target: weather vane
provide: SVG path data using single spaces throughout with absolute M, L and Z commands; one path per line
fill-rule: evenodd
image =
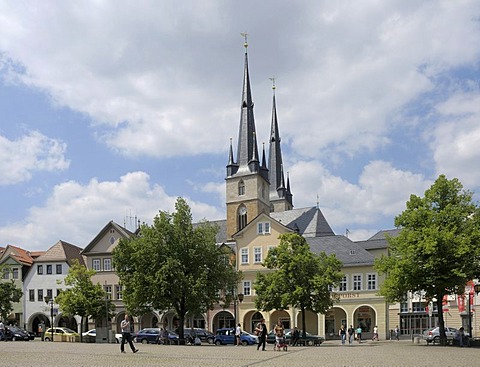
M 248 38 L 248 34 L 247 32 L 243 32 L 241 33 L 240 33 L 243 38 L 244 36 L 244 47 L 246 48 L 248 47 L 247 36 Z
M 276 78 L 274 76 L 268 79 L 272 81 L 272 89 L 275 90 L 276 88 L 275 82 Z

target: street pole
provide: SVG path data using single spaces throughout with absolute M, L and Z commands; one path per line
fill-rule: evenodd
M 53 298 L 50 302 L 51 310 L 51 338 L 52 342 L 54 341 L 53 336 L 54 332 L 54 328 L 53 323 L 54 317 L 53 302 Z
M 51 328 L 51 341 L 53 342 L 54 327 L 53 322 L 54 318 L 53 303 L 54 302 L 53 297 L 46 296 L 45 298 L 44 296 L 44 300 L 47 305 L 50 304 L 50 311 L 51 325 L 50 330 Z

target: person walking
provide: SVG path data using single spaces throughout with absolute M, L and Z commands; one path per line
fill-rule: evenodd
M 359 325 L 356 330 L 356 334 L 358 343 L 361 343 L 362 329 L 360 325 Z
M 396 340 L 399 341 L 400 330 L 399 329 L 398 324 L 394 330 L 394 335 Z
M 342 324 L 340 329 L 339 332 L 339 337 L 340 335 L 342 345 L 345 345 L 346 337 L 346 330 L 344 325 Z
M 292 336 L 292 346 L 296 346 L 298 342 L 300 334 L 298 328 L 296 327 L 294 327 L 294 330 Z
M 355 333 L 355 328 L 354 330 L 353 325 L 350 325 L 349 329 L 348 330 L 348 338 L 350 346 L 352 344 L 353 344 L 354 335 Z
M 128 314 L 125 314 L 125 316 L 124 321 L 123 319 L 121 323 L 122 335 L 122 340 L 120 350 L 121 348 L 121 353 L 125 353 L 124 346 L 125 343 L 128 342 L 133 353 L 137 353 L 139 351 L 135 347 L 132 340 L 130 322 Z
M 241 325 L 239 322 L 238 324 L 235 331 L 236 346 L 240 346 L 241 344 L 241 334 L 242 332 Z
M 276 348 L 279 352 L 281 349 L 281 348 L 284 344 L 284 328 L 282 323 L 280 319 L 279 321 L 278 319 L 277 324 L 274 329 L 275 337 L 275 342 L 274 349 Z
M 373 330 L 373 334 L 372 341 L 379 341 L 378 332 L 378 328 L 376 325 Z
M 259 338 L 259 343 L 257 347 L 257 349 L 258 351 L 262 345 L 262 351 L 265 351 L 266 344 L 267 328 L 265 324 L 265 320 L 266 319 L 262 318 L 260 323 L 257 326 L 255 330 L 256 331 Z
M 5 334 L 5 326 L 1 320 L 0 321 L 0 340 L 2 340 L 4 338 Z

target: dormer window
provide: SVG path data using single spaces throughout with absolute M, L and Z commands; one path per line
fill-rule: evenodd
M 245 195 L 245 184 L 243 180 L 241 180 L 238 185 L 238 195 L 241 196 Z
M 270 232 L 270 223 L 268 222 L 260 222 L 257 224 L 258 234 L 269 234 Z

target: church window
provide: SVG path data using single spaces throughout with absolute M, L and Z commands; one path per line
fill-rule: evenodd
M 239 210 L 238 213 L 238 230 L 240 230 L 244 228 L 246 226 L 247 222 L 247 211 L 246 207 L 242 206 Z
M 241 196 L 245 195 L 245 184 L 243 180 L 241 180 L 238 185 L 238 192 L 239 196 Z

